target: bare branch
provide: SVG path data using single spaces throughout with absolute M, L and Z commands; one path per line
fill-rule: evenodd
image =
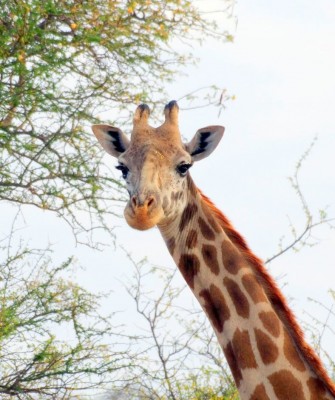
M 292 241 L 283 247 L 282 246 L 283 237 L 280 242 L 280 250 L 272 256 L 265 260 L 265 264 L 268 264 L 285 253 L 292 249 L 296 251 L 305 246 L 312 246 L 317 243 L 309 241 L 312 236 L 313 229 L 322 225 L 327 225 L 331 229 L 335 229 L 334 221 L 335 223 L 335 218 L 328 218 L 325 209 L 319 210 L 318 220 L 313 223 L 313 215 L 303 193 L 299 179 L 299 174 L 304 163 L 310 154 L 317 141 L 317 137 L 315 137 L 307 149 L 299 159 L 296 165 L 293 176 L 288 178 L 292 187 L 297 195 L 301 205 L 305 218 L 305 226 L 299 234 L 291 222 L 290 224 L 291 232 L 293 237 Z

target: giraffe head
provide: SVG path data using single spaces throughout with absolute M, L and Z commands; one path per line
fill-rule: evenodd
M 224 130 L 223 126 L 209 126 L 198 130 L 191 141 L 183 144 L 178 125 L 178 105 L 174 100 L 166 105 L 164 110 L 165 120 L 163 124 L 157 128 L 151 127 L 148 123 L 150 112 L 149 107 L 144 104 L 137 107 L 133 121 L 133 129 L 130 140 L 120 129 L 107 125 L 93 125 L 92 130 L 103 148 L 110 154 L 118 159 L 117 169 L 121 171 L 130 197 L 124 212 L 126 220 L 131 227 L 142 230 L 148 229 L 156 225 L 163 225 L 167 223 L 185 208 L 188 198 L 187 182 L 188 170 L 194 163 L 206 157 L 215 149 L 223 135 Z

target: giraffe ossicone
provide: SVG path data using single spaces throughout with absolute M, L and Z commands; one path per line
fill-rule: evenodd
M 335 400 L 335 386 L 327 374 L 320 360 L 312 348 L 306 343 L 302 332 L 277 285 L 268 273 L 260 259 L 253 254 L 242 237 L 233 227 L 229 221 L 193 183 L 189 170 L 194 163 L 206 157 L 216 148 L 224 133 L 224 127 L 215 125 L 199 129 L 189 143 L 183 143 L 178 125 L 178 105 L 174 100 L 164 107 L 165 122 L 156 128 L 149 125 L 150 109 L 144 103 L 136 108 L 133 121 L 133 129 L 130 139 L 118 128 L 107 125 L 93 125 L 93 132 L 104 149 L 119 160 L 116 168 L 121 170 L 130 197 L 124 212 L 126 220 L 131 227 L 142 230 L 158 227 L 177 266 L 208 317 L 226 357 L 242 400 Z

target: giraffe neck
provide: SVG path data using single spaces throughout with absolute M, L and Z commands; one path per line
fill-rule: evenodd
M 171 254 L 189 286 L 209 318 L 229 365 L 242 400 L 264 400 L 268 399 L 293 400 L 322 400 L 335 399 L 335 386 L 327 375 L 315 353 L 304 340 L 302 332 L 276 284 L 266 271 L 260 260 L 251 253 L 244 240 L 233 228 L 229 222 L 223 215 L 195 186 L 188 177 L 189 201 L 181 215 L 167 225 L 159 227 Z

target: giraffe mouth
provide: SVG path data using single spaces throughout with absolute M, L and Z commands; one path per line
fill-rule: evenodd
M 124 214 L 126 220 L 129 226 L 135 229 L 140 230 L 146 230 L 151 228 L 157 225 L 161 221 L 164 216 L 163 210 L 161 206 L 154 207 L 149 209 L 146 205 L 135 207 L 128 203 L 125 209 Z

